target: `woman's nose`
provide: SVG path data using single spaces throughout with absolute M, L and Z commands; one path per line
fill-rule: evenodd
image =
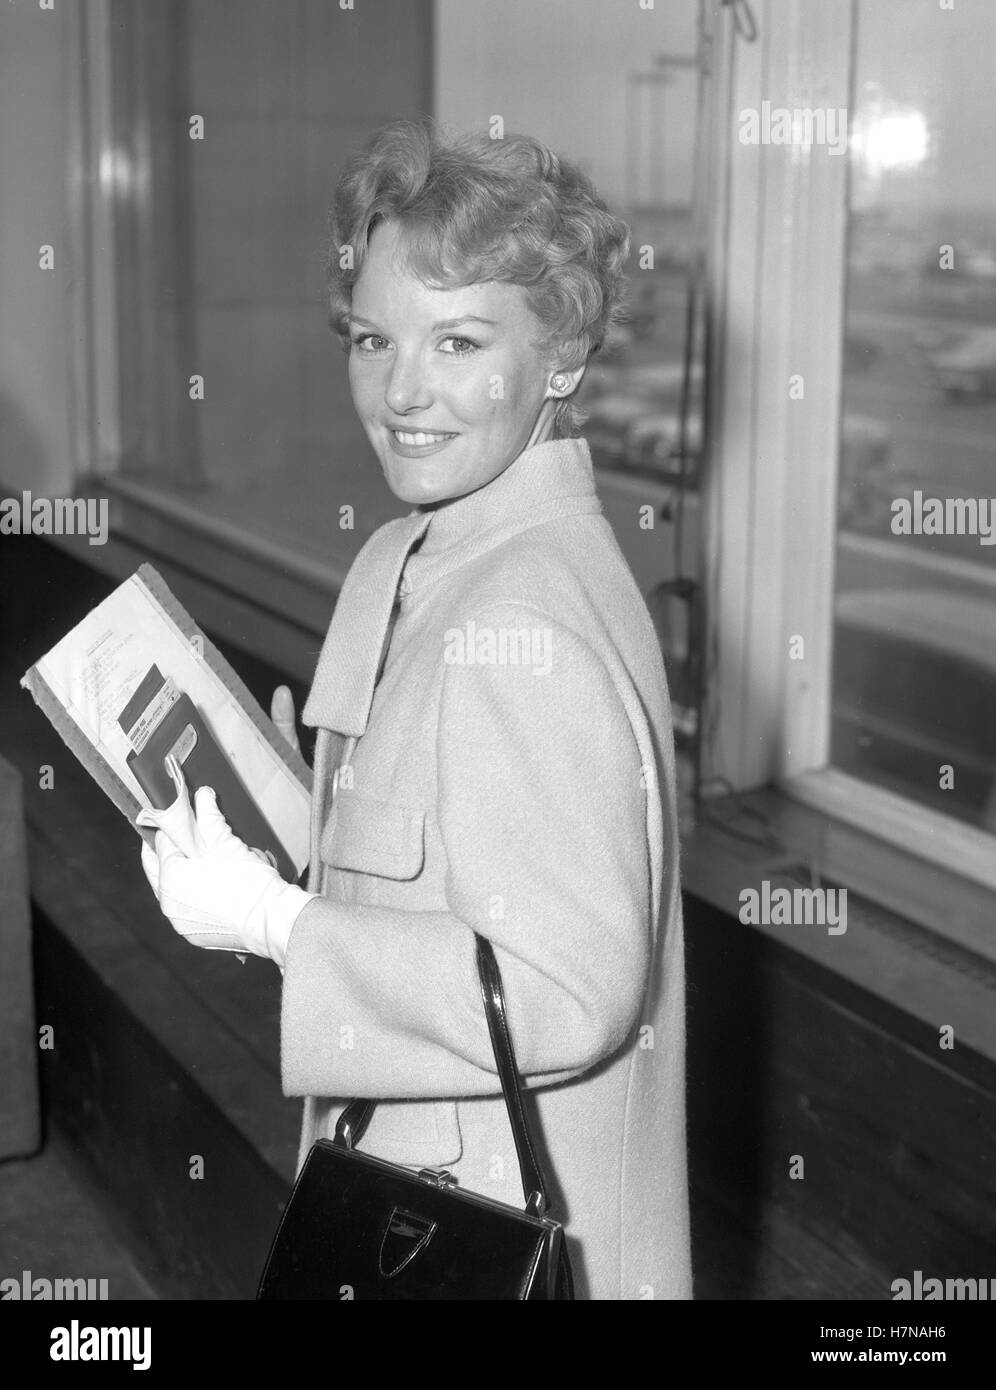
M 398 415 L 403 414 L 412 409 L 424 407 L 431 403 L 431 395 L 423 366 L 417 356 L 403 356 L 398 353 L 392 366 L 385 390 L 385 400 L 389 408 Z

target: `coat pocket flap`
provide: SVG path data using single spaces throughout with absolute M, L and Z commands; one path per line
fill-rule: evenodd
M 340 785 L 321 843 L 321 854 L 326 863 L 336 868 L 400 880 L 413 879 L 421 871 L 424 859 L 424 811 L 394 802 L 387 802 Z

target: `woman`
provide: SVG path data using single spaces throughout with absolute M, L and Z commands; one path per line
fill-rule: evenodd
M 671 725 L 663 663 L 648 613 L 597 501 L 588 446 L 572 434 L 572 397 L 616 313 L 628 235 L 579 170 L 527 137 L 441 139 L 424 126 L 390 125 L 344 170 L 332 209 L 331 318 L 346 347 L 352 398 L 391 490 L 414 510 L 378 530 L 357 557 L 340 595 L 302 720 L 317 729 L 309 891 L 285 883 L 231 835 L 208 789 L 198 792 L 194 855 L 160 834 L 142 859 L 165 912 L 197 944 L 268 954 L 283 967 L 282 1076 L 285 1093 L 306 1097 L 301 1158 L 316 1137 L 330 1134 L 346 1097 L 381 1099 L 360 1148 L 401 1164 L 448 1167 L 463 1187 L 521 1206 L 518 1170 L 485 1021 L 474 958 L 474 931 L 491 939 L 501 968 L 519 1065 L 532 1094 L 570 1242 L 579 1298 L 690 1298 L 683 1075 L 683 965 Z M 282 689 L 273 711 L 288 722 Z

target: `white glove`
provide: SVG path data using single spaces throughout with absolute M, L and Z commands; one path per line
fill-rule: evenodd
M 214 790 L 204 786 L 196 792 L 192 809 L 180 767 L 167 765 L 179 793 L 175 802 L 164 811 L 142 810 L 135 825 L 156 827 L 155 850 L 143 843 L 142 866 L 163 912 L 179 934 L 196 946 L 253 954 L 274 960 L 282 970 L 289 938 L 300 911 L 315 895 L 285 881 L 259 851 L 252 850 L 234 834 L 218 807 Z

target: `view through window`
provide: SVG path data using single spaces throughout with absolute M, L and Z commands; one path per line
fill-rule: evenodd
M 992 450 L 996 428 L 996 126 L 988 64 L 978 63 L 977 53 L 996 51 L 996 7 L 965 6 L 937 15 L 900 0 L 860 0 L 851 127 L 851 190 L 841 449 L 831 758 L 835 766 L 943 812 L 996 832 L 996 466 Z

